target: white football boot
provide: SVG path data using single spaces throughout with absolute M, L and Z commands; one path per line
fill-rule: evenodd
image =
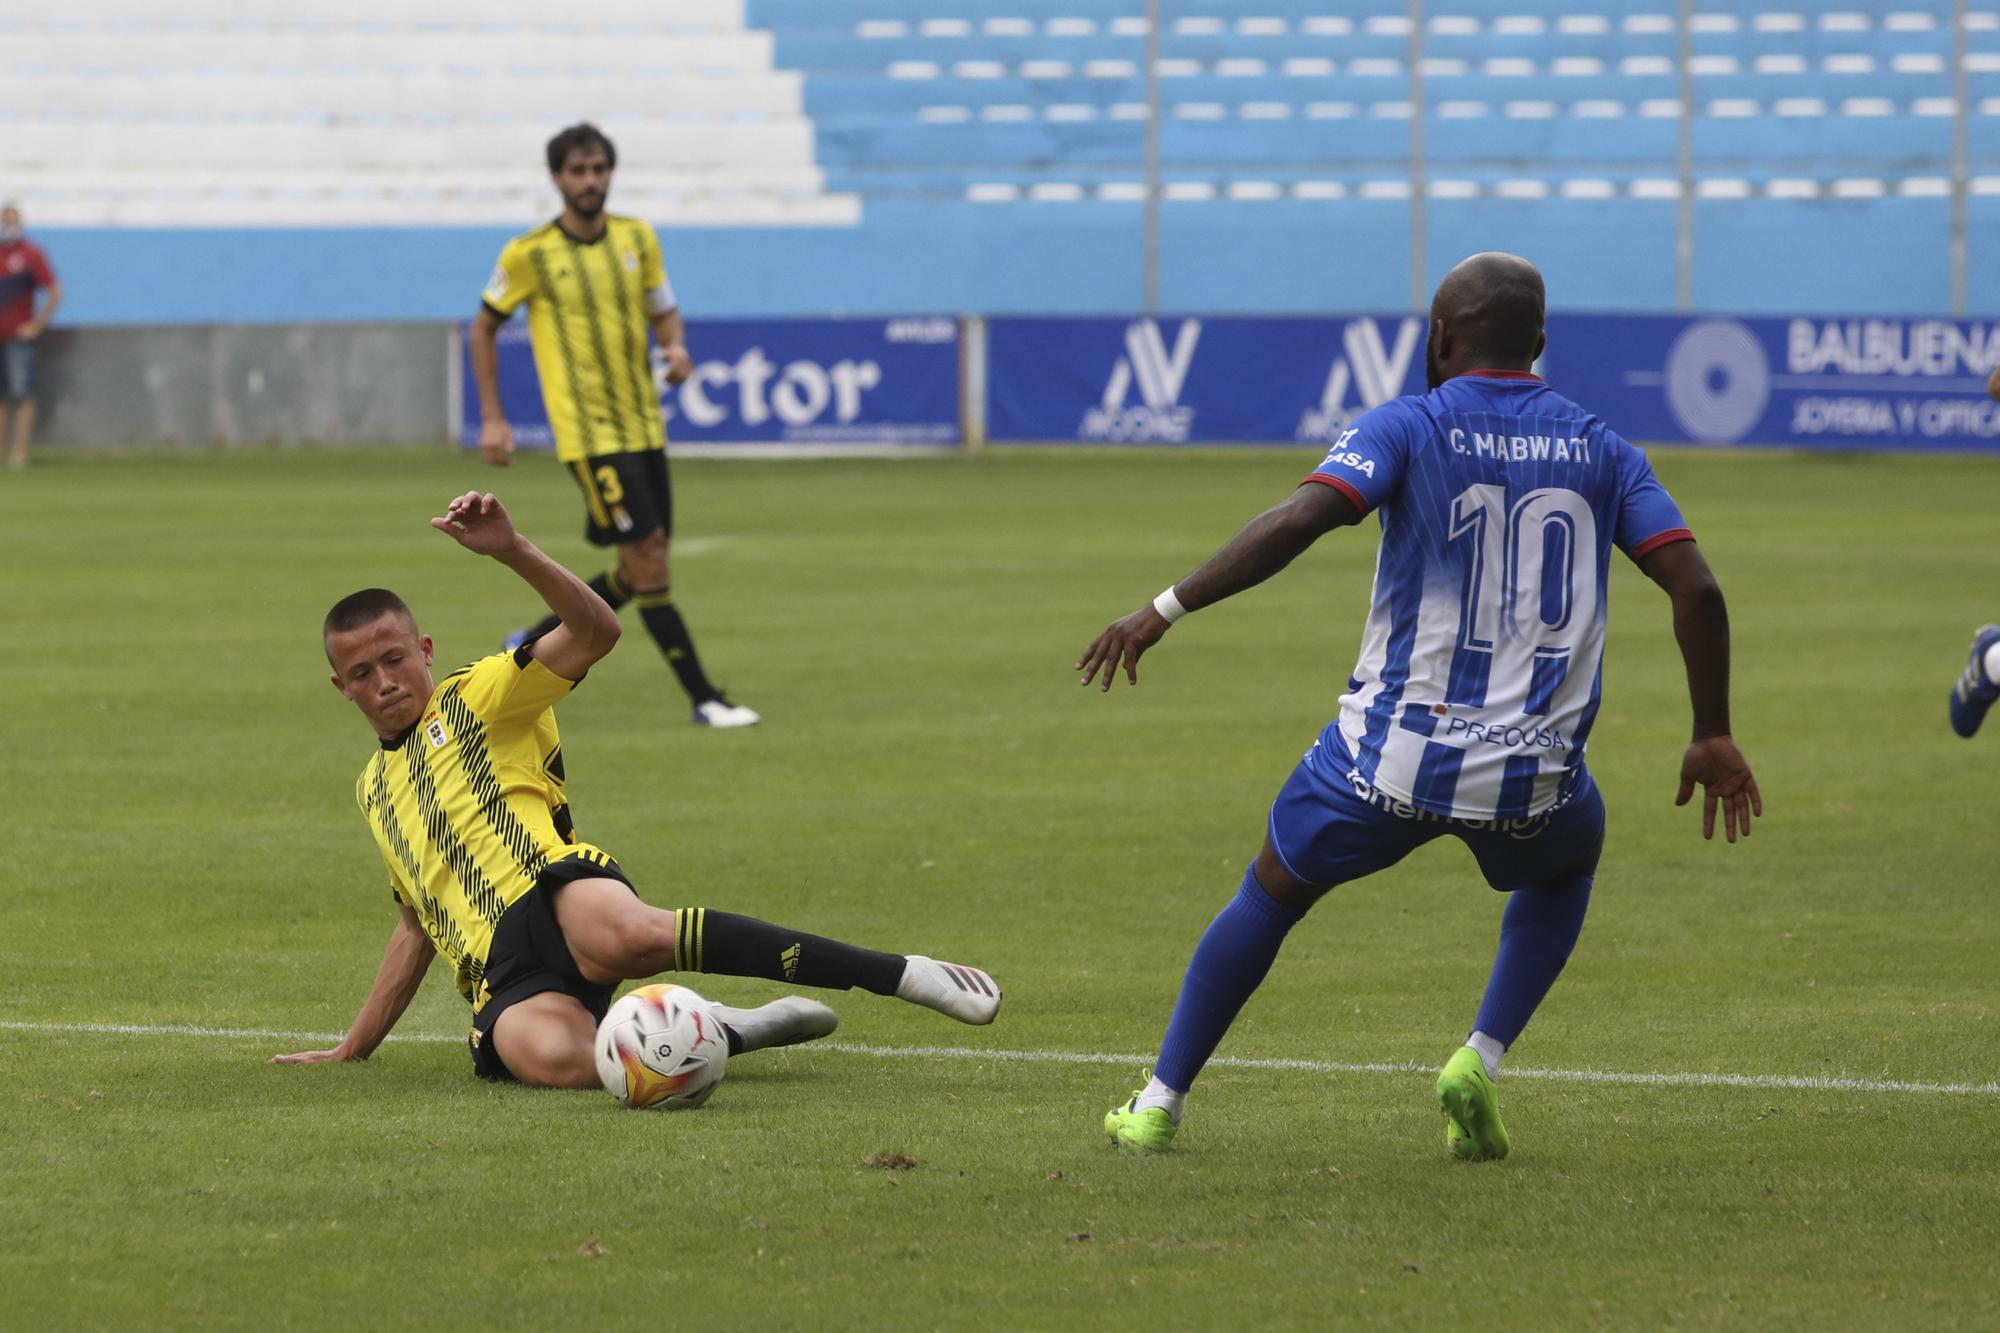
M 906 968 L 896 990 L 897 997 L 933 1009 L 966 1024 L 983 1025 L 993 1022 L 1001 1005 L 1002 992 L 990 975 L 977 968 L 912 955 L 906 957 Z
M 718 1004 L 710 1005 L 716 1017 L 737 1034 L 744 1052 L 802 1043 L 826 1037 L 836 1030 L 839 1020 L 835 1011 L 824 1003 L 792 994 L 753 1009 L 740 1009 Z
M 761 720 L 760 714 L 750 708 L 735 704 L 725 698 L 719 697 L 694 706 L 692 719 L 695 724 L 720 729 L 742 728 L 757 725 Z

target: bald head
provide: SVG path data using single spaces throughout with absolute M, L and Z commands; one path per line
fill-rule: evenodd
M 1431 306 L 1431 333 L 1427 350 L 1432 387 L 1457 374 L 1476 369 L 1528 370 L 1542 350 L 1546 292 L 1540 272 L 1524 258 L 1500 252 L 1486 252 L 1467 258 L 1447 273 L 1436 289 Z

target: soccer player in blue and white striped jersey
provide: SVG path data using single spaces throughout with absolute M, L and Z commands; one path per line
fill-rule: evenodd
M 1731 843 L 1763 809 L 1751 770 L 1729 735 L 1727 615 L 1720 590 L 1679 511 L 1640 451 L 1530 371 L 1543 349 L 1544 291 L 1540 273 L 1517 256 L 1482 253 L 1452 269 L 1434 295 L 1427 351 L 1430 393 L 1398 399 L 1362 415 L 1287 500 L 1257 518 L 1198 570 L 1101 634 L 1076 665 L 1106 690 L 1121 667 L 1135 685 L 1137 660 L 1179 617 L 1268 579 L 1322 535 L 1378 511 L 1382 530 L 1372 602 L 1360 655 L 1339 709 L 1276 797 L 1262 850 L 1195 950 L 1149 1085 L 1106 1116 L 1106 1132 L 1123 1147 L 1157 1150 L 1173 1139 L 1190 1086 L 1302 914 L 1331 888 L 1392 866 L 1418 846 L 1447 834 L 1467 844 L 1490 886 L 1509 895 L 1494 967 L 1471 1034 L 1437 1082 L 1451 1150 L 1463 1159 L 1504 1157 L 1509 1149 L 1495 1089 L 1500 1063 L 1561 971 L 1580 932 L 1603 839 L 1605 809 L 1583 758 L 1599 702 L 1610 552 L 1615 545 L 1668 593 L 1693 705 L 1693 738 L 1683 757 L 1677 805 L 1704 788 L 1703 835 L 1712 839 L 1718 808 Z

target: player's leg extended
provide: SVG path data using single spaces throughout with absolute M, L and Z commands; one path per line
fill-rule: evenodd
M 694 722 L 718 728 L 738 728 L 756 724 L 761 719 L 753 710 L 731 703 L 705 674 L 688 627 L 672 597 L 668 555 L 673 529 L 673 496 L 664 449 L 621 455 L 613 464 L 623 490 L 624 507 L 632 526 L 629 533 L 619 537 L 619 576 L 633 591 L 644 623 L 692 703 Z
M 1001 991 L 981 970 L 926 958 L 880 952 L 789 929 L 749 917 L 704 908 L 660 909 L 643 902 L 621 880 L 585 879 L 565 885 L 556 898 L 553 910 L 584 978 L 600 985 L 671 970 L 754 977 L 825 989 L 860 989 L 920 1004 L 972 1025 L 992 1022 L 1001 1004 Z
M 490 1040 L 508 1072 L 525 1085 L 558 1088 L 595 1088 L 600 1086 L 593 1051 L 597 1022 L 576 997 L 554 989 L 529 996 L 508 1006 L 494 1021 Z
M 724 729 L 755 725 L 761 718 L 752 710 L 732 703 L 706 675 L 686 623 L 673 598 L 669 576 L 669 539 L 663 531 L 655 531 L 640 541 L 619 547 L 620 577 L 630 585 L 643 622 L 694 707 L 695 722 Z
M 1472 1033 L 1440 1074 L 1436 1091 L 1448 1118 L 1447 1143 L 1455 1155 L 1468 1160 L 1505 1157 L 1512 1146 L 1500 1116 L 1497 1082 L 1503 1053 L 1516 1041 L 1566 965 L 1585 919 L 1604 833 L 1603 805 L 1594 786 L 1551 817 L 1548 825 L 1534 840 L 1509 846 L 1506 834 L 1494 834 L 1474 847 L 1491 884 L 1511 895 L 1503 913 L 1498 949 Z
M 1190 959 L 1149 1084 L 1106 1115 L 1105 1131 L 1119 1146 L 1139 1150 L 1165 1149 L 1177 1131 L 1188 1091 L 1249 997 L 1264 980 L 1287 934 L 1324 890 L 1301 882 L 1286 869 L 1267 838 L 1261 853 L 1247 870 L 1235 896 L 1209 924 Z
M 1368 804 L 1340 776 L 1352 762 L 1316 746 L 1292 773 L 1274 801 L 1264 844 L 1233 899 L 1214 920 L 1194 952 L 1149 1085 L 1105 1117 L 1106 1132 L 1123 1147 L 1154 1149 L 1166 1146 L 1179 1122 L 1189 1088 L 1246 1001 L 1264 979 L 1288 931 L 1328 889 L 1389 867 L 1440 831 L 1440 825 L 1400 818 Z
M 656 529 L 639 540 L 618 547 L 619 575 L 633 590 L 643 623 L 692 703 L 698 705 L 719 695 L 703 668 L 684 619 L 674 602 L 671 590 L 669 556 L 670 539 L 664 530 Z

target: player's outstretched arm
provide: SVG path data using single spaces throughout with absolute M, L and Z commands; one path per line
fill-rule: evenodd
M 1215 603 L 1272 577 L 1328 531 L 1355 523 L 1361 515 L 1339 490 L 1319 484 L 1302 484 L 1285 500 L 1252 520 L 1204 564 L 1150 604 L 1118 620 L 1098 636 L 1075 664 L 1086 687 L 1102 671 L 1100 691 L 1108 691 L 1120 666 L 1135 686 L 1138 658 L 1163 636 L 1173 622 L 1157 606 L 1171 595 L 1183 614 Z
M 415 912 L 400 903 L 401 917 L 391 937 L 372 989 L 343 1040 L 333 1049 L 274 1055 L 270 1062 L 277 1064 L 301 1064 L 365 1060 L 385 1039 L 416 994 L 436 951 Z
M 1641 562 L 1641 570 L 1668 594 L 1672 603 L 1675 633 L 1684 660 L 1693 712 L 1693 739 L 1684 754 L 1676 805 L 1686 805 L 1698 784 L 1703 788 L 1703 837 L 1713 839 L 1719 806 L 1728 842 L 1750 834 L 1752 815 L 1762 818 L 1761 796 L 1749 765 L 1731 737 L 1729 710 L 1729 628 L 1726 605 L 1720 587 L 1695 542 L 1682 540 L 1657 549 Z
M 469 492 L 452 500 L 444 516 L 432 518 L 431 524 L 474 553 L 490 556 L 517 574 L 535 590 L 562 623 L 533 643 L 533 656 L 558 675 L 574 682 L 613 649 L 621 633 L 616 613 L 588 585 L 546 555 L 516 529 L 503 504 L 491 493 Z
M 481 436 L 479 444 L 482 457 L 491 465 L 508 466 L 515 446 L 510 424 L 505 417 L 498 386 L 497 334 L 503 322 L 483 305 L 475 316 L 468 334 L 468 348 L 475 386 L 481 407 Z

